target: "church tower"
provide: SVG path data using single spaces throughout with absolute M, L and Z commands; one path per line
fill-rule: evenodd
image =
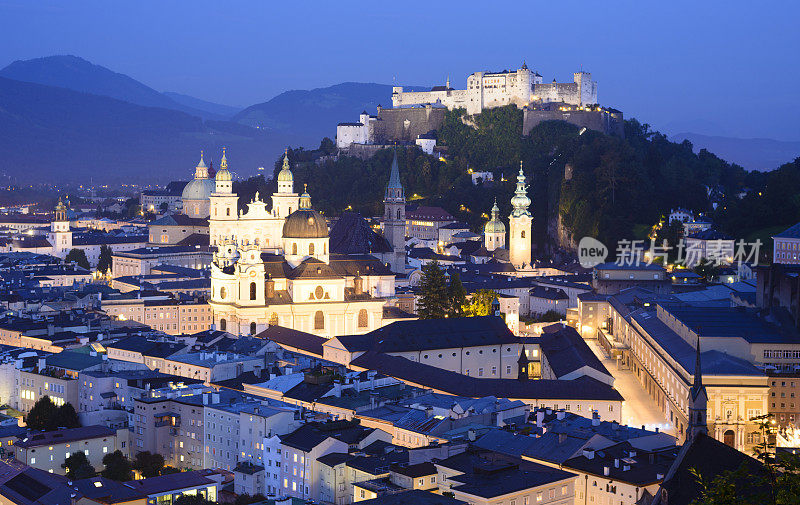
M 290 214 L 299 208 L 299 195 L 293 191 L 293 175 L 290 169 L 290 165 L 288 157 L 288 148 L 284 154 L 283 166 L 277 177 L 278 191 L 272 195 L 272 213 L 273 217 L 285 219 Z
M 393 257 L 389 266 L 394 273 L 404 273 L 406 261 L 405 244 L 406 229 L 405 208 L 406 202 L 402 185 L 400 181 L 397 154 L 395 150 L 390 172 L 390 177 L 384 200 L 385 211 L 384 222 L 384 235 L 393 249 Z
M 495 198 L 495 201 L 491 211 L 492 212 L 490 221 L 487 222 L 484 228 L 484 234 L 485 248 L 490 252 L 495 250 L 505 248 L 505 238 L 506 230 L 505 226 L 499 217 L 499 208 Z
M 232 175 L 228 168 L 225 147 L 223 153 L 220 164 L 220 168 L 215 174 L 215 191 L 209 196 L 210 204 L 209 231 L 210 237 L 210 245 L 214 247 L 222 243 L 223 238 L 234 238 L 236 221 L 238 216 L 238 197 L 232 190 Z
M 706 389 L 702 382 L 701 358 L 700 349 L 700 341 L 698 336 L 696 348 L 696 358 L 694 376 L 694 383 L 689 393 L 688 422 L 686 433 L 686 442 L 690 441 L 697 434 L 702 432 L 707 434 L 708 430 L 707 417 L 707 404 L 708 398 Z
M 515 193 L 511 200 L 512 207 L 512 211 L 509 217 L 510 226 L 509 247 L 509 255 L 510 261 L 515 268 L 522 269 L 530 266 L 531 262 L 531 235 L 532 217 L 529 208 L 531 201 L 527 195 L 527 187 L 525 183 L 525 178 L 522 166 L 522 162 L 520 162 L 520 169 L 517 179 L 517 185 Z
M 72 248 L 72 234 L 66 212 L 67 208 L 60 198 L 55 208 L 55 215 L 54 219 L 51 223 L 51 229 L 48 235 L 48 240 L 52 246 L 52 254 L 60 258 L 64 258 Z

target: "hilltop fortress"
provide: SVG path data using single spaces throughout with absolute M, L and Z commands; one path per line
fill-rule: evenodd
M 393 87 L 392 102 L 395 108 L 427 104 L 444 106 L 450 109 L 463 108 L 471 115 L 480 113 L 484 109 L 504 106 L 513 104 L 521 108 L 534 104 L 556 102 L 583 107 L 597 104 L 597 83 L 591 80 L 591 74 L 582 70 L 573 74 L 573 82 L 569 83 L 543 83 L 541 74 L 530 70 L 525 63 L 517 71 L 488 72 L 476 72 L 468 76 L 466 89 L 459 90 L 451 88 L 449 78 L 445 86 L 434 86 L 431 91 L 419 92 L 405 92 L 402 87 Z
M 429 91 L 404 91 L 403 87 L 394 87 L 392 94 L 393 109 L 378 108 L 377 115 L 362 112 L 357 122 L 338 123 L 336 141 L 338 148 L 356 156 L 369 157 L 378 149 L 396 142 L 419 145 L 425 152 L 431 154 L 436 144 L 435 131 L 441 128 L 447 110 L 465 109 L 468 115 L 480 114 L 484 109 L 514 105 L 523 110 L 522 135 L 526 135 L 539 123 L 550 120 L 560 120 L 585 128 L 624 137 L 623 113 L 618 110 L 597 105 L 597 82 L 591 79 L 591 74 L 582 70 L 573 74 L 573 83 L 543 82 L 542 76 L 524 65 L 515 71 L 489 72 L 476 72 L 468 76 L 466 89 L 452 89 L 449 78 L 445 86 L 435 86 Z

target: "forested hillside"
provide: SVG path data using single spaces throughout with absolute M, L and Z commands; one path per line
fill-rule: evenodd
M 557 121 L 541 123 L 526 137 L 520 136 L 522 113 L 513 106 L 489 110 L 464 122 L 460 111 L 450 111 L 439 134 L 439 144 L 447 147 L 449 160 L 444 162 L 415 148 L 398 150 L 402 178 L 408 200 L 441 206 L 479 231 L 496 196 L 502 215 L 507 217 L 521 160 L 533 200 L 534 241 L 542 251 L 565 246 L 589 234 L 610 245 L 621 239 L 643 238 L 649 228 L 671 209 L 679 206 L 710 213 L 723 229 L 738 237 L 772 224 L 791 224 L 800 218 L 800 175 L 796 161 L 768 174 L 747 171 L 720 159 L 705 150 L 695 154 L 689 142 L 675 143 L 633 119 L 626 122 L 624 139 L 592 131 L 581 132 L 572 125 Z M 332 216 L 349 207 L 366 215 L 379 215 L 393 151 L 383 150 L 367 161 L 344 156 L 319 162 L 320 156 L 333 153 L 332 143 L 326 139 L 319 151 L 289 151 L 294 165 L 296 186 L 307 183 L 315 207 Z M 473 186 L 468 169 L 494 171 L 495 184 Z M 776 199 L 788 203 L 762 202 L 755 196 L 761 188 L 765 199 Z M 710 198 L 723 201 L 713 214 Z M 749 188 L 751 194 L 740 201 L 736 195 Z

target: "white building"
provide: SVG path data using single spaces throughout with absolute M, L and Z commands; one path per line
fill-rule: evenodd
M 597 83 L 591 80 L 591 73 L 581 71 L 573 73 L 573 83 L 543 83 L 541 74 L 530 70 L 525 63 L 516 71 L 488 72 L 476 72 L 467 77 L 467 89 L 459 90 L 451 88 L 449 78 L 445 86 L 437 86 L 426 92 L 405 92 L 402 87 L 394 87 L 392 96 L 393 106 L 398 107 L 425 104 L 441 104 L 449 109 L 462 108 L 466 109 L 468 114 L 476 114 L 487 108 L 500 107 L 513 104 L 520 108 L 536 102 L 563 102 L 570 105 L 585 106 L 597 103 Z

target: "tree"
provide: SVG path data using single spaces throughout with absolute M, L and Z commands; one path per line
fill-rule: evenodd
M 107 244 L 102 244 L 100 250 L 97 269 L 100 273 L 106 274 L 111 270 L 113 262 L 112 257 L 112 252 L 111 248 Z
M 49 396 L 42 396 L 34 405 L 28 415 L 26 422 L 28 427 L 33 430 L 42 431 L 52 431 L 62 428 L 73 428 L 80 427 L 81 424 L 74 408 L 70 403 L 65 403 L 57 408 Z
M 82 249 L 72 248 L 68 253 L 65 258 L 64 262 L 71 262 L 76 264 L 80 267 L 87 269 L 90 269 L 90 265 L 85 253 Z
M 166 202 L 164 202 L 159 205 L 159 210 L 162 214 L 167 212 L 169 209 L 169 204 Z
M 157 453 L 152 453 L 148 451 L 143 451 L 136 454 L 132 466 L 135 470 L 139 471 L 144 478 L 159 476 L 164 466 L 164 460 L 163 456 Z
M 491 314 L 491 307 L 492 303 L 497 296 L 497 293 L 492 290 L 481 289 L 475 292 L 470 299 L 469 303 L 465 307 L 464 312 L 467 317 L 483 316 L 487 316 Z
M 448 306 L 447 313 L 448 317 L 460 317 L 464 315 L 464 305 L 466 305 L 466 292 L 461 281 L 459 272 L 454 272 L 451 274 L 450 283 L 448 289 Z
M 324 137 L 320 144 L 319 150 L 323 152 L 324 154 L 328 155 L 332 154 L 336 152 L 336 145 L 334 141 L 328 137 Z
M 183 494 L 174 501 L 174 505 L 217 505 L 216 502 L 210 501 L 200 494 Z
M 49 396 L 44 396 L 37 400 L 28 414 L 26 421 L 27 427 L 32 430 L 39 431 L 49 431 L 53 429 L 53 419 L 57 416 L 58 409 L 52 401 Z
M 64 428 L 76 428 L 81 426 L 81 423 L 73 406 L 68 402 L 58 407 L 56 414 L 53 421 L 53 429 Z
M 119 481 L 128 481 L 133 479 L 133 475 L 131 462 L 128 459 L 119 449 L 115 451 L 105 455 L 102 460 L 105 467 L 101 472 L 102 476 L 109 479 Z
M 701 276 L 704 281 L 708 282 L 719 275 L 719 266 L 714 264 L 710 262 L 705 258 L 701 258 L 698 264 L 693 268 L 694 272 Z
M 420 319 L 437 319 L 444 318 L 447 314 L 449 302 L 447 287 L 444 274 L 437 261 L 434 260 L 422 267 L 422 276 L 420 287 L 419 307 L 417 312 Z
M 66 475 L 69 479 L 74 480 L 84 479 L 92 477 L 96 475 L 96 472 L 93 466 L 89 463 L 88 459 L 83 451 L 77 451 L 68 457 L 61 466 L 62 468 L 66 469 Z
M 262 501 L 266 499 L 265 496 L 259 493 L 253 495 L 245 494 L 239 494 L 235 500 L 234 505 L 249 505 L 249 504 Z

